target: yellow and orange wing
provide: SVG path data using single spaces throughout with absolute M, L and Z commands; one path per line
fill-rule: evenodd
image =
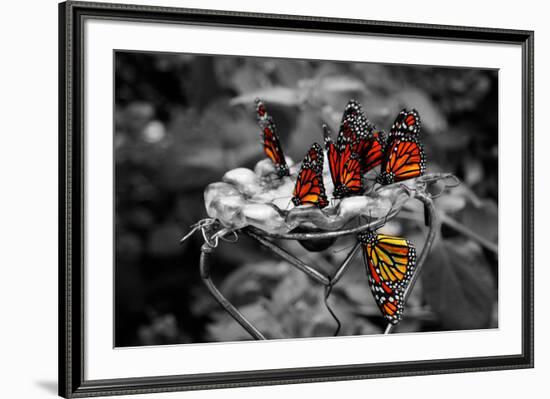
M 403 238 L 385 235 L 380 235 L 370 231 L 358 235 L 362 244 L 365 264 L 370 287 L 376 302 L 384 317 L 392 324 L 397 324 L 401 319 L 403 311 L 403 294 L 413 274 L 416 264 L 416 251 L 414 245 Z

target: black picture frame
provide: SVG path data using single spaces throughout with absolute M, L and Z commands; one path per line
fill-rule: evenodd
M 59 4 L 59 394 L 66 398 L 106 395 L 158 392 L 312 382 L 384 377 L 526 368 L 534 367 L 533 256 L 533 208 L 533 158 L 534 32 L 516 30 L 327 18 L 306 16 L 259 14 L 252 13 L 69 1 Z M 522 355 L 353 365 L 251 371 L 99 380 L 85 380 L 84 375 L 84 258 L 83 253 L 84 231 L 84 177 L 83 82 L 83 20 L 88 17 L 116 20 L 147 21 L 302 31 L 453 40 L 521 45 L 522 51 L 522 279 Z

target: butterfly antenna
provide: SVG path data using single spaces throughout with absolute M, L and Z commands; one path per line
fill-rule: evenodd
M 333 336 L 337 336 L 341 328 L 341 323 L 340 321 L 330 306 L 328 302 L 328 299 L 332 291 L 332 283 L 329 284 L 329 285 L 325 287 L 324 303 L 327 309 L 332 317 L 336 322 L 337 323 L 337 327 L 333 335 Z

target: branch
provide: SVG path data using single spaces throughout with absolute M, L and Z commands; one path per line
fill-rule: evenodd
M 415 198 L 423 202 L 426 216 L 429 223 L 429 231 L 424 246 L 420 255 L 418 256 L 417 261 L 416 268 L 407 287 L 403 295 L 403 307 L 405 307 L 407 300 L 410 295 L 419 276 L 423 265 L 424 264 L 436 236 L 439 227 L 439 223 L 437 219 L 437 214 L 432 199 L 424 193 L 417 191 L 415 194 Z M 392 324 L 388 324 L 384 334 L 391 334 L 396 327 Z
M 300 270 L 319 283 L 327 287 L 330 283 L 329 278 L 286 251 L 274 243 L 262 237 L 252 230 L 248 229 L 241 230 L 246 234 L 258 241 L 261 245 L 269 249 L 273 252 L 278 255 L 282 258 L 287 261 Z
M 222 307 L 256 340 L 266 340 L 265 336 L 250 323 L 220 292 L 214 284 L 210 276 L 210 268 L 208 260 L 209 256 L 213 249 L 214 248 L 205 243 L 201 246 L 200 265 L 200 272 L 201 278 L 211 294 Z

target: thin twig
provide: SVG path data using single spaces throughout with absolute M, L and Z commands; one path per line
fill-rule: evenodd
M 328 302 L 328 299 L 332 290 L 333 285 L 331 284 L 325 287 L 325 291 L 324 300 L 325 306 L 331 315 L 334 320 L 336 321 L 337 325 L 337 327 L 333 335 L 333 336 L 337 336 L 341 328 L 341 323 L 335 313 L 330 306 Z
M 248 229 L 241 230 L 251 237 L 255 239 L 263 246 L 269 249 L 276 254 L 293 265 L 294 266 L 305 273 L 317 282 L 327 286 L 330 284 L 329 278 L 320 272 L 305 263 L 269 240 L 264 238 L 263 237 Z
M 335 238 L 347 235 L 356 234 L 366 230 L 375 230 L 384 225 L 386 221 L 394 217 L 401 209 L 395 209 L 384 217 L 357 227 L 343 230 L 318 232 L 312 233 L 288 233 L 286 234 L 270 233 L 251 226 L 244 228 L 243 231 L 250 231 L 258 235 L 265 236 L 265 237 L 289 240 L 310 240 Z
M 211 294 L 216 300 L 231 316 L 235 320 L 256 340 L 266 340 L 265 336 L 250 323 L 221 293 L 217 288 L 211 279 L 210 272 L 210 267 L 208 259 L 211 252 L 214 249 L 205 242 L 201 248 L 200 265 L 200 270 L 201 278 Z
M 422 251 L 417 259 L 416 268 L 412 276 L 410 281 L 403 294 L 403 306 L 405 306 L 408 298 L 409 297 L 420 274 L 422 267 L 424 264 L 436 236 L 439 226 L 436 211 L 433 202 L 429 196 L 421 192 L 417 191 L 415 194 L 415 198 L 421 201 L 429 215 L 430 224 L 429 227 L 429 231 Z M 396 326 L 392 324 L 388 324 L 384 333 L 385 334 L 390 334 Z
M 340 279 L 351 264 L 351 262 L 357 253 L 360 247 L 360 245 L 359 241 L 357 241 L 341 265 L 336 271 L 333 276 L 332 276 L 330 281 L 332 286 L 336 284 Z

